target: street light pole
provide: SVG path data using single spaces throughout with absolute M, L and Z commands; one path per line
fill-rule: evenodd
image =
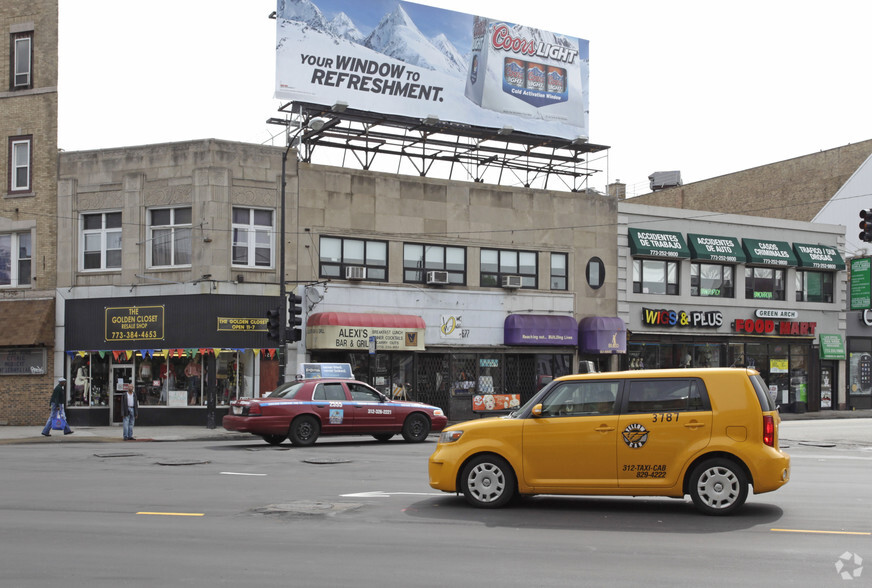
M 285 374 L 287 362 L 286 335 L 287 331 L 288 303 L 285 275 L 286 237 L 286 166 L 288 154 L 291 146 L 289 143 L 282 156 L 281 184 L 280 251 L 280 291 L 282 312 L 280 316 L 282 321 L 279 331 L 279 370 L 278 385 L 285 384 Z

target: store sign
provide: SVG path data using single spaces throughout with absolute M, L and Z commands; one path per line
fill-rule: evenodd
M 369 337 L 375 337 L 377 351 L 406 351 L 425 350 L 422 329 L 417 329 L 382 327 L 360 327 L 329 325 L 319 325 L 312 327 L 307 327 L 307 347 L 314 349 L 341 349 L 351 351 L 360 351 L 367 352 L 370 346 Z
M 845 270 L 845 264 L 841 256 L 838 252 L 836 248 L 822 245 L 794 243 L 793 246 L 800 267 L 811 269 L 832 270 Z
M 850 260 L 850 310 L 860 310 L 872 308 L 872 259 L 868 258 L 859 258 Z
M 816 322 L 805 322 L 784 320 L 780 321 L 769 319 L 756 318 L 758 319 L 737 319 L 733 324 L 734 332 L 760 335 L 797 336 L 815 336 Z
M 714 236 L 698 234 L 688 234 L 688 243 L 691 253 L 691 258 L 695 260 L 702 260 L 737 263 L 744 263 L 747 259 L 737 238 L 731 237 Z
M 790 266 L 792 267 L 797 265 L 797 259 L 787 242 L 749 239 L 743 239 L 743 248 L 747 257 L 747 263 L 759 265 Z
M 462 315 L 440 315 L 440 339 L 460 339 L 468 337 L 469 333 L 468 329 L 462 329 Z
M 164 326 L 165 306 L 139 306 L 109 307 L 105 309 L 105 341 L 135 341 L 164 340 Z
M 629 228 L 628 233 L 631 255 L 652 257 L 685 259 L 690 257 L 690 252 L 681 233 L 669 231 L 657 231 Z
M 217 317 L 217 331 L 259 331 L 268 332 L 268 318 L 245 318 Z
M 822 334 L 819 335 L 820 347 L 820 359 L 829 360 L 843 360 L 847 357 L 843 339 L 840 334 Z
M 717 328 L 723 325 L 723 314 L 719 311 L 693 311 L 657 309 L 642 308 L 643 324 L 650 326 L 687 327 L 692 328 Z
M 0 350 L 0 375 L 42 375 L 46 373 L 46 350 L 41 348 L 39 349 L 6 349 Z
M 755 314 L 756 318 L 772 319 L 796 319 L 799 315 L 798 311 L 792 310 L 762 309 L 756 309 Z

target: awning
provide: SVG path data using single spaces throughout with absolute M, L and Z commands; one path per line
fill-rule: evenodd
M 793 267 L 797 265 L 797 259 L 788 243 L 781 241 L 760 240 L 752 239 L 743 239 L 743 248 L 747 257 L 746 263 L 754 265 L 785 266 Z
M 738 239 L 734 237 L 715 236 L 699 234 L 688 234 L 688 243 L 690 251 L 691 259 L 721 262 L 742 263 L 746 262 L 746 256 Z
M 681 233 L 669 231 L 658 231 L 629 228 L 628 232 L 631 255 L 636 256 L 679 259 L 690 257 L 690 252 Z
M 311 349 L 324 349 L 354 351 L 370 351 L 370 337 L 375 341 L 375 351 L 407 351 L 424 350 L 424 333 L 426 325 L 422 317 L 413 315 L 367 313 L 326 312 L 309 315 L 306 325 L 306 348 Z
M 0 302 L 0 324 L 4 326 L 0 330 L 0 346 L 6 347 L 19 346 L 37 346 L 53 348 L 55 344 L 55 299 L 36 299 L 34 300 L 13 300 Z
M 794 243 L 793 248 L 798 260 L 798 266 L 807 269 L 834 270 L 846 270 L 846 265 L 836 248 L 822 245 Z
M 578 332 L 576 320 L 569 316 L 533 315 L 513 314 L 506 317 L 504 324 L 504 345 L 554 345 L 577 346 Z
M 581 353 L 598 354 L 626 354 L 626 327 L 622 319 L 615 317 L 587 317 L 580 320 L 578 328 L 580 343 L 580 349 Z

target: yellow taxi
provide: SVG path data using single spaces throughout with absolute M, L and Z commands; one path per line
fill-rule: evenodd
M 507 416 L 469 421 L 445 428 L 428 463 L 430 487 L 447 492 L 461 492 L 472 506 L 493 508 L 507 505 L 515 495 L 555 494 L 690 497 L 697 508 L 708 515 L 731 514 L 745 503 L 750 485 L 756 494 L 777 490 L 789 481 L 790 458 L 778 445 L 779 414 L 758 371 L 744 368 L 702 368 L 698 369 L 642 370 L 572 375 L 554 380 L 523 406 Z

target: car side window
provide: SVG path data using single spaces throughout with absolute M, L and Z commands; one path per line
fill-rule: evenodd
M 627 412 L 634 413 L 691 411 L 708 410 L 707 395 L 703 383 L 697 378 L 669 380 L 664 379 L 650 380 L 633 380 L 629 382 Z
M 371 401 L 378 402 L 382 400 L 381 396 L 375 391 L 363 385 L 353 383 L 349 383 L 348 386 L 352 400 L 363 401 Z
M 620 385 L 618 381 L 586 381 L 582 382 L 568 382 L 557 387 L 542 401 L 542 416 L 546 417 L 563 416 L 585 416 L 615 414 L 615 402 Z
M 313 400 L 342 401 L 347 400 L 344 390 L 341 383 L 319 383 L 316 387 L 316 389 L 312 396 Z

